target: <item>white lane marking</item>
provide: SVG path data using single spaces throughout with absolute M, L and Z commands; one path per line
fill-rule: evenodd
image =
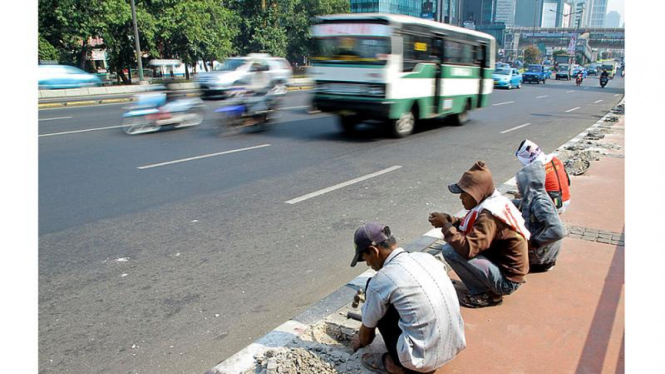
M 82 130 L 71 131 L 54 133 L 41 134 L 39 137 L 55 136 L 79 133 L 104 130 L 116 128 L 125 127 L 125 125 L 121 125 L 117 126 L 113 126 L 97 128 Z
M 492 104 L 493 106 L 497 106 L 501 105 L 514 103 L 514 101 L 507 101 L 509 102 L 504 102 L 500 103 Z
M 616 94 L 614 95 L 615 97 L 620 96 L 620 94 Z
M 548 97 L 548 95 L 543 95 L 535 97 L 538 99 L 546 97 Z
M 571 109 L 570 109 L 566 111 L 566 113 L 574 111 L 581 108 L 582 107 L 576 107 Z
M 566 91 L 566 93 L 576 92 L 574 91 L 576 90 L 568 90 L 570 91 Z
M 503 131 L 499 133 L 503 134 L 519 129 L 530 125 L 532 123 L 525 123 L 527 124 L 520 125 L 504 131 Z
M 392 166 L 392 167 L 373 173 L 338 184 L 303 196 L 286 201 L 285 203 L 290 204 L 295 204 L 302 201 L 315 197 L 319 196 L 332 191 L 357 183 L 401 168 L 403 166 Z
M 198 156 L 182 159 L 171 161 L 154 164 L 147 165 L 136 167 L 141 170 L 163 166 L 168 165 L 196 160 L 201 159 L 223 155 L 245 151 L 250 150 L 262 148 L 271 146 L 269 144 L 260 145 L 232 150 L 210 154 Z
M 298 109 L 311 108 L 311 106 L 296 106 L 292 107 L 289 107 L 279 108 L 279 110 L 283 110 Z
M 593 103 L 599 103 L 603 101 L 602 99 L 600 100 L 598 100 Z
M 73 118 L 70 116 L 68 117 L 59 117 L 49 118 L 39 119 L 39 121 L 46 121 L 55 120 L 68 119 Z

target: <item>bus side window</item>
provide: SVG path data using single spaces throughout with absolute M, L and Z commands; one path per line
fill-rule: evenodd
M 461 45 L 455 41 L 446 40 L 444 43 L 444 63 L 449 64 L 458 64 L 460 61 L 460 57 L 461 51 L 460 49 Z
M 405 34 L 403 36 L 403 71 L 412 71 L 418 63 L 436 62 L 437 60 L 435 55 L 433 55 L 433 39 L 428 37 Z
M 472 45 L 460 43 L 459 46 L 460 53 L 459 58 L 459 63 L 465 65 L 474 65 L 475 63 L 475 59 L 473 47 Z

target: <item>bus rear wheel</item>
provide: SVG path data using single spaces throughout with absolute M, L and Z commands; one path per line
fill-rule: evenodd
M 342 115 L 339 119 L 342 130 L 346 133 L 352 133 L 355 129 L 358 123 L 360 122 L 356 115 Z
M 401 138 L 405 137 L 409 135 L 413 132 L 415 125 L 415 117 L 412 111 L 403 113 L 397 120 L 391 120 L 391 127 L 392 135 L 397 138 Z
M 470 103 L 467 103 L 467 104 L 462 112 L 454 115 L 453 120 L 453 124 L 456 126 L 461 126 L 468 122 L 469 118 Z

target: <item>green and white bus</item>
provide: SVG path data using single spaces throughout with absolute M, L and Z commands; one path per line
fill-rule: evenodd
M 352 131 L 358 123 L 367 120 L 378 120 L 389 124 L 394 137 L 404 137 L 412 133 L 418 120 L 454 115 L 454 122 L 461 125 L 466 121 L 470 110 L 489 105 L 493 86 L 492 75 L 495 57 L 495 39 L 488 34 L 409 16 L 367 13 L 319 16 L 311 30 L 317 46 L 309 73 L 316 83 L 313 105 L 319 110 L 339 114 L 342 127 L 345 131 Z

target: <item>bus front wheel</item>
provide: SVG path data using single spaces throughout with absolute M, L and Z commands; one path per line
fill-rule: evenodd
M 415 125 L 415 117 L 412 111 L 403 113 L 397 120 L 391 120 L 392 127 L 391 129 L 394 137 L 398 138 L 402 138 L 408 136 L 413 132 Z

